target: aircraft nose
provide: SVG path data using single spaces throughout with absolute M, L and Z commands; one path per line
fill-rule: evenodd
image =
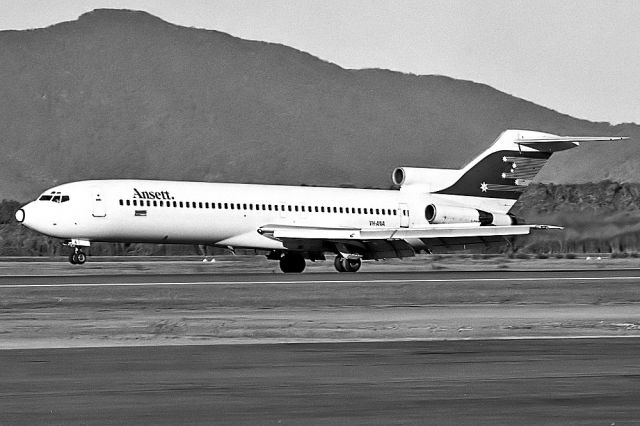
M 22 223 L 24 222 L 26 216 L 24 208 L 20 208 L 20 209 L 16 211 L 15 216 L 17 222 Z
M 17 210 L 15 214 L 15 218 L 19 224 L 20 223 L 25 226 L 31 228 L 31 225 L 35 222 L 35 213 L 37 213 L 34 208 L 33 203 L 29 203 L 24 205 L 18 210 Z

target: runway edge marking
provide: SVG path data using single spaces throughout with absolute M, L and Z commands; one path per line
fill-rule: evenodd
M 301 339 L 261 340 L 252 341 L 248 339 L 233 339 L 222 341 L 192 341 L 168 343 L 148 342 L 97 342 L 93 345 L 82 343 L 76 345 L 72 344 L 57 344 L 50 342 L 46 345 L 31 344 L 27 345 L 16 345 L 12 347 L 0 347 L 0 351 L 56 349 L 119 348 L 132 347 L 130 348 L 151 347 L 204 346 L 222 346 L 235 345 L 239 346 L 260 345 L 325 344 L 380 343 L 442 342 L 481 341 L 527 341 L 550 340 L 596 340 L 609 339 L 613 340 L 622 339 L 626 340 L 633 339 L 639 339 L 640 335 L 595 335 L 573 336 L 519 336 L 473 337 L 413 338 L 383 339 L 311 339 L 307 340 Z
M 640 280 L 639 276 L 613 276 L 609 277 L 529 277 L 495 278 L 419 279 L 387 279 L 365 280 L 286 280 L 260 281 L 205 281 L 183 282 L 150 282 L 128 283 L 61 283 L 39 284 L 0 284 L 0 289 L 21 288 L 79 287 L 146 287 L 169 286 L 193 286 L 228 285 L 271 285 L 294 284 L 364 284 L 368 283 L 375 284 L 438 283 L 456 283 L 499 282 L 518 281 L 523 282 L 546 281 L 621 281 Z

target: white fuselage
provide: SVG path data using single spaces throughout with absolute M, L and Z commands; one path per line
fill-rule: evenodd
M 95 180 L 64 184 L 46 191 L 43 196 L 63 197 L 61 202 L 38 199 L 23 207 L 23 224 L 41 233 L 62 239 L 88 241 L 170 243 L 202 244 L 274 250 L 283 249 L 282 243 L 257 232 L 258 228 L 270 224 L 330 228 L 423 228 L 429 226 L 424 213 L 425 207 L 436 200 L 458 205 L 477 205 L 479 200 L 472 197 L 460 197 L 407 191 L 217 183 L 147 180 Z M 506 212 L 514 202 L 507 200 L 485 199 L 481 202 L 494 212 Z

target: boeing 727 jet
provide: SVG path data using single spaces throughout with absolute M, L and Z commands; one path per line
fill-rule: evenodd
M 335 254 L 335 268 L 340 272 L 354 272 L 361 268 L 361 260 L 410 257 L 420 250 L 430 252 L 444 247 L 448 250 L 463 246 L 504 242 L 509 236 L 529 234 L 533 228 L 549 228 L 544 225 L 522 224 L 509 212 L 514 203 L 553 153 L 576 147 L 582 142 L 620 140 L 624 137 L 572 137 L 525 130 L 507 130 L 485 151 L 460 170 L 400 167 L 393 170 L 392 179 L 400 190 L 380 190 L 151 180 L 93 180 L 68 183 L 51 188 L 16 212 L 16 219 L 25 226 L 43 234 L 60 239 L 72 249 L 68 259 L 74 264 L 84 264 L 86 256 L 82 249 L 94 242 L 193 244 L 265 250 L 269 259 L 279 260 L 282 272 L 303 272 L 306 260 L 324 260 L 326 252 Z

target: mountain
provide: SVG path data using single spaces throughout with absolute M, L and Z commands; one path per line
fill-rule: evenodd
M 640 140 L 640 126 L 633 124 L 612 125 L 581 120 L 509 95 L 482 84 L 435 75 L 418 76 L 376 69 L 348 70 L 283 45 L 243 40 L 221 32 L 176 26 L 143 12 L 123 10 L 95 10 L 72 21 L 30 31 L 0 31 L 0 198 L 27 200 L 56 183 L 91 178 L 144 178 L 372 187 L 389 187 L 391 170 L 397 166 L 460 167 L 481 151 L 506 128 L 535 129 L 563 135 L 627 135 Z M 599 144 L 556 155 L 543 171 L 540 181 L 559 183 L 609 180 L 639 181 L 640 145 L 625 141 L 615 145 Z

